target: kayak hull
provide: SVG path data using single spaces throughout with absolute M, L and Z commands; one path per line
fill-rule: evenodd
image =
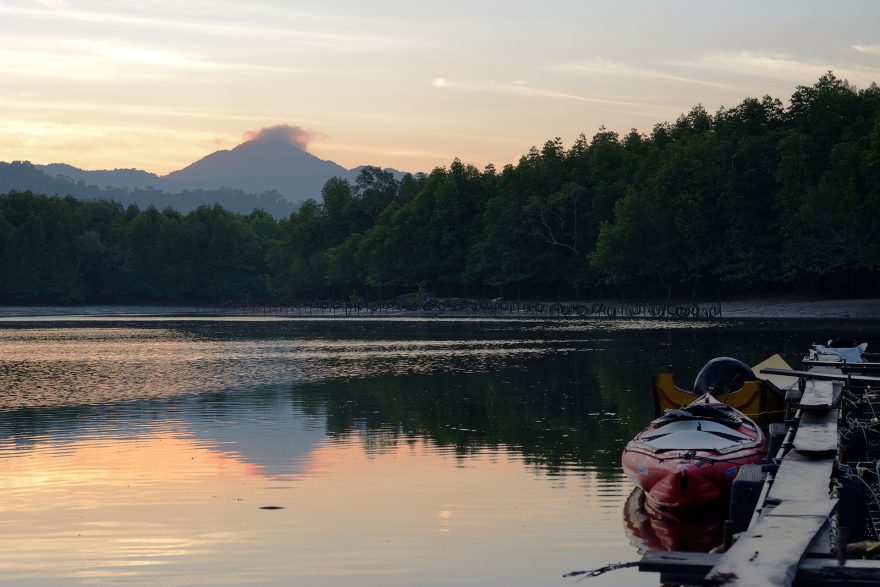
M 622 470 L 634 484 L 643 489 L 648 499 L 657 506 L 674 509 L 689 508 L 723 500 L 728 497 L 734 478 L 741 467 L 746 464 L 760 463 L 766 452 L 766 438 L 758 426 L 752 420 L 706 394 L 682 410 L 668 410 L 665 415 L 657 419 L 625 446 L 621 459 Z
M 724 460 L 717 460 L 717 455 L 708 452 L 692 455 L 686 450 L 665 452 L 661 456 L 643 451 L 637 446 L 627 445 L 622 458 L 622 467 L 629 480 L 644 490 L 651 502 L 662 507 L 674 509 L 695 507 L 729 498 L 732 482 L 742 465 L 760 463 L 766 449 L 759 448 L 724 457 Z

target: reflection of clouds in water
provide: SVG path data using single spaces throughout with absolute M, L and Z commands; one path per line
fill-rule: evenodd
M 84 447 L 137 446 L 158 441 L 164 442 L 168 450 L 177 445 L 211 455 L 217 464 L 239 463 L 245 465 L 251 474 L 277 479 L 302 473 L 311 453 L 326 437 L 325 415 L 321 413 L 306 414 L 292 396 L 288 387 L 267 387 L 237 392 L 179 396 L 163 402 L 125 402 L 107 406 L 84 406 L 8 412 L 0 421 L 0 462 L 37 452 L 49 460 L 63 458 Z M 40 474 L 40 480 L 63 486 L 70 473 L 62 471 L 60 477 L 53 477 L 57 472 L 49 465 Z M 142 473 L 148 478 L 161 474 L 162 468 L 169 465 L 163 456 L 163 464 L 142 462 Z M 80 481 L 90 474 L 88 468 L 75 472 Z M 17 487 L 15 480 L 6 481 L 3 486 L 10 490 Z
M 314 449 L 326 438 L 326 428 L 323 415 L 307 415 L 293 404 L 288 389 L 269 389 L 238 393 L 221 394 L 215 399 L 202 397 L 197 400 L 187 400 L 180 411 L 180 424 L 199 446 L 228 455 L 253 466 L 255 472 L 264 477 L 285 478 L 301 473 Z
M 369 377 L 384 374 L 421 374 L 439 371 L 472 373 L 504 367 L 512 359 L 530 355 L 570 352 L 576 345 L 575 341 L 515 340 L 343 340 L 295 338 L 291 339 L 217 339 L 172 329 L 126 328 L 64 328 L 49 329 L 0 329 L 0 387 L 4 388 L 0 409 L 88 404 L 172 397 L 181 394 L 286 382 Z

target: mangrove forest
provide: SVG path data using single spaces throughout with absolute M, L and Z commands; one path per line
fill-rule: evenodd
M 698 105 L 674 121 L 657 124 L 648 135 L 634 130 L 624 135 L 604 129 L 566 145 L 558 137 L 528 151 L 516 164 L 480 169 L 456 159 L 447 167 L 400 178 L 378 168 L 365 167 L 355 181 L 331 178 L 317 195 L 280 221 L 261 208 L 249 213 L 231 212 L 216 204 L 188 211 L 66 196 L 14 191 L 0 196 L 0 303 L 189 303 L 223 300 L 381 299 L 416 292 L 439 296 L 550 299 L 595 296 L 659 299 L 674 296 L 717 300 L 726 296 L 775 293 L 876 295 L 880 286 L 880 87 L 856 88 L 828 72 L 813 85 L 797 87 L 787 104 L 768 96 L 711 113 Z

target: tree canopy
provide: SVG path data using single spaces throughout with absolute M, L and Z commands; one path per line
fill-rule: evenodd
M 320 194 L 280 221 L 259 210 L 246 214 L 204 206 L 186 213 L 101 200 L 87 201 L 12 191 L 0 198 L 0 302 L 159 301 L 176 302 L 226 298 L 264 299 L 382 297 L 417 290 L 446 295 L 527 295 L 532 297 L 593 294 L 662 297 L 678 294 L 716 295 L 757 291 L 879 293 L 880 278 L 880 87 L 858 90 L 829 72 L 812 85 L 797 87 L 787 107 L 769 95 L 710 113 L 698 105 L 672 122 L 660 123 L 647 135 L 634 130 L 622 137 L 602 127 L 590 139 L 583 135 L 567 148 L 558 137 L 530 150 L 515 164 L 481 170 L 456 159 L 447 167 L 399 179 L 375 167 L 364 168 L 354 183 L 336 177 L 326 183 Z

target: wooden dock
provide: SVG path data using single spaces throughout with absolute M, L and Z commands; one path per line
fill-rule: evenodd
M 846 529 L 836 523 L 839 491 L 832 491 L 832 477 L 838 462 L 838 426 L 842 391 L 849 386 L 880 386 L 880 378 L 863 375 L 868 369 L 861 368 L 851 369 L 833 356 L 819 355 L 811 349 L 811 354 L 803 360 L 808 371 L 766 369 L 761 372 L 773 376 L 778 386 L 791 390 L 800 389 L 803 393 L 791 406 L 793 412 L 781 447 L 768 463 L 763 483 L 752 518 L 747 528 L 723 554 L 710 554 L 648 551 L 639 563 L 639 570 L 660 573 L 661 583 L 673 585 L 749 586 L 828 585 L 851 584 L 880 586 L 880 560 L 848 559 L 837 547 L 838 541 L 846 544 Z

